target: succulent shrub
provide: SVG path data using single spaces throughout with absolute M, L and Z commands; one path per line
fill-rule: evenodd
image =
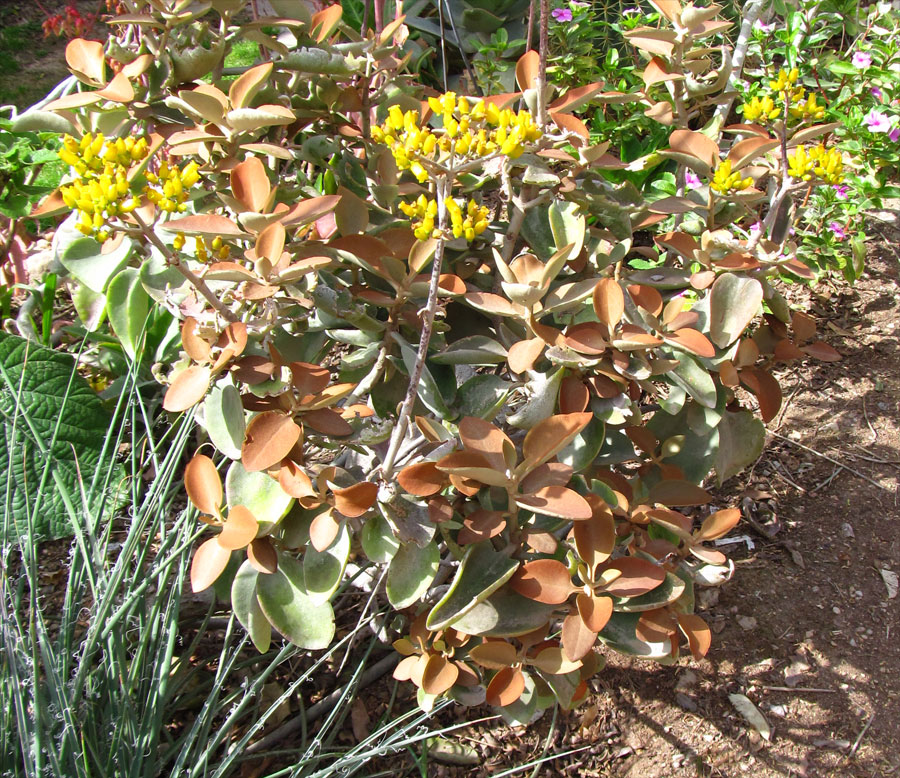
M 708 109 L 727 99 L 729 62 L 718 8 L 658 0 L 661 27 L 636 27 L 625 36 L 642 54 L 642 84 L 630 93 L 604 91 L 601 83 L 543 90 L 538 53 L 529 50 L 516 64 L 519 92 L 483 97 L 424 91 L 393 43 L 404 20 L 362 37 L 342 25 L 339 4 L 310 15 L 299 4 L 273 3 L 280 16 L 235 23 L 244 1 L 123 0 L 129 13 L 114 19 L 109 43 L 73 40 L 66 57 L 83 88 L 43 107 L 71 125 L 61 153 L 72 169 L 59 191 L 40 206 L 41 215 L 72 211 L 57 234 L 56 249 L 78 300 L 107 307 L 116 336 L 137 355 L 149 308 L 165 312 L 182 358 L 151 369 L 166 388 L 162 406 L 173 415 L 192 410 L 208 439 L 185 467 L 186 494 L 210 532 L 194 552 L 191 586 L 230 590 L 231 606 L 261 652 L 279 635 L 311 651 L 329 645 L 335 633 L 334 607 L 351 581 L 369 588 L 368 607 L 387 601 L 399 615 L 384 626 L 403 658 L 394 675 L 414 682 L 423 708 L 445 694 L 467 703 L 486 700 L 522 720 L 555 701 L 575 706 L 610 649 L 666 663 L 708 651 L 712 634 L 695 607 L 695 589 L 727 581 L 734 567 L 713 544 L 741 519 L 737 508 L 705 509 L 713 499 L 701 483 L 728 480 L 757 457 L 782 400 L 773 365 L 810 356 L 836 360 L 808 315 L 788 308 L 779 279 L 811 276 L 789 238 L 796 192 L 838 180 L 843 160 L 832 153 L 814 98 L 797 94 L 790 71 L 776 78 L 764 110 L 745 104 L 743 122 L 696 127 Z M 579 113 L 602 103 L 628 104 L 668 130 L 666 146 L 627 165 L 593 140 Z M 642 168 L 672 171 L 672 193 L 639 188 L 620 174 Z M 259 43 L 262 61 L 232 74 L 223 59 L 239 39 Z

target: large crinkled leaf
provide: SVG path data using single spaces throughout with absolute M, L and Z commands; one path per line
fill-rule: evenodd
M 386 586 L 388 598 L 392 606 L 399 610 L 410 606 L 423 596 L 431 584 L 437 572 L 441 555 L 436 544 L 432 541 L 423 548 L 414 543 L 408 543 L 400 547 L 389 564 Z
M 98 472 L 105 438 L 110 429 L 111 417 L 94 391 L 75 371 L 75 361 L 69 356 L 34 344 L 22 338 L 0 332 L 0 418 L 4 433 L 0 441 L 0 469 L 6 474 L 0 534 L 4 542 L 17 540 L 27 532 L 27 516 L 31 514 L 35 537 L 57 538 L 72 534 L 62 491 L 66 491 L 73 507 L 83 519 L 82 488 L 87 496 L 92 513 L 97 519 L 103 496 L 90 487 L 96 474 L 101 482 L 106 472 Z M 118 489 L 122 476 L 117 467 L 110 484 Z M 106 499 L 104 515 L 108 515 L 115 506 L 115 498 Z M 43 480 L 44 485 L 38 511 L 33 510 Z
M 426 625 L 429 630 L 436 631 L 451 625 L 458 619 L 494 592 L 512 576 L 518 566 L 518 562 L 506 555 L 496 551 L 490 541 L 483 541 L 469 547 L 450 588 L 429 614 Z
M 245 560 L 236 574 L 231 587 L 231 601 L 235 616 L 247 631 L 254 645 L 260 653 L 264 653 L 268 650 L 271 639 L 271 625 L 260 607 L 257 596 L 257 580 L 261 573 L 254 568 L 250 562 Z
M 291 556 L 283 553 L 278 555 L 278 570 L 274 573 L 260 575 L 257 580 L 257 593 L 259 604 L 268 621 L 291 642 L 303 649 L 313 650 L 324 649 L 331 643 L 335 630 L 333 610 L 329 602 L 315 604 L 305 588 L 303 567 L 299 561 Z

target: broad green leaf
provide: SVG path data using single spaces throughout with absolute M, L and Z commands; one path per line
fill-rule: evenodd
M 128 267 L 119 272 L 110 282 L 107 289 L 107 316 L 124 350 L 132 360 L 138 361 L 138 348 L 144 328 L 147 322 L 151 301 L 141 282 L 138 269 Z
M 85 329 L 89 331 L 96 331 L 106 316 L 106 296 L 101 293 L 95 292 L 85 285 L 77 282 L 72 282 L 72 301 L 78 316 Z
M 759 281 L 753 278 L 742 277 L 731 273 L 725 273 L 717 278 L 710 291 L 710 338 L 718 348 L 726 348 L 740 336 L 759 311 L 763 297 L 763 288 Z
M 254 645 L 260 653 L 264 653 L 268 650 L 271 640 L 271 625 L 265 616 L 259 604 L 257 596 L 257 580 L 261 574 L 252 566 L 250 562 L 245 560 L 235 576 L 231 588 L 231 601 L 235 616 L 247 631 Z
M 561 367 L 549 377 L 544 373 L 535 373 L 525 388 L 526 401 L 519 407 L 515 414 L 510 415 L 508 419 L 510 424 L 521 429 L 530 429 L 543 420 L 551 416 L 554 412 L 561 383 L 566 369 Z
M 575 472 L 580 472 L 593 464 L 602 449 L 605 442 L 605 423 L 594 417 L 588 424 L 568 445 L 557 454 L 558 461 L 572 467 Z
M 715 458 L 715 466 L 719 487 L 729 478 L 754 462 L 762 453 L 765 442 L 765 427 L 762 421 L 745 409 L 734 413 L 725 411 L 718 426 L 718 448 Z
M 104 293 L 109 282 L 127 263 L 135 246 L 128 237 L 123 237 L 119 243 L 112 249 L 113 240 L 102 245 L 92 238 L 84 236 L 74 228 L 75 222 L 73 217 L 69 217 L 58 230 L 54 239 L 54 251 L 59 261 L 74 278 L 96 293 Z
M 226 475 L 225 484 L 226 501 L 229 506 L 243 505 L 249 509 L 260 523 L 260 536 L 268 534 L 287 512 L 294 500 L 284 492 L 277 480 L 270 477 L 263 472 L 249 472 L 238 462 L 233 462 Z
M 432 610 L 427 618 L 426 626 L 429 630 L 437 631 L 451 625 L 458 619 L 494 592 L 513 575 L 519 563 L 506 555 L 495 551 L 490 541 L 484 541 L 470 546 L 448 591 Z
M 202 403 L 204 422 L 207 432 L 216 449 L 233 460 L 241 459 L 241 449 L 244 438 L 245 418 L 239 391 L 232 383 L 214 386 Z
M 514 637 L 528 633 L 544 625 L 550 619 L 555 606 L 540 603 L 525 597 L 507 587 L 499 590 L 469 610 L 461 617 L 454 621 L 453 628 L 468 634 L 496 637 Z
M 385 518 L 377 514 L 368 519 L 362 529 L 360 538 L 364 553 L 370 561 L 380 564 L 388 564 L 400 547 L 400 543 L 395 537 L 392 529 Z
M 312 650 L 324 649 L 330 644 L 335 632 L 334 616 L 332 606 L 327 602 L 316 605 L 305 589 L 303 567 L 297 559 L 285 553 L 279 553 L 277 571 L 272 574 L 261 574 L 257 579 L 257 593 L 259 604 L 268 621 L 291 642 L 303 649 Z
M 402 545 L 389 564 L 386 586 L 388 598 L 393 607 L 398 610 L 410 606 L 422 597 L 428 589 L 437 573 L 440 557 L 439 549 L 433 541 L 422 548 L 415 543 L 409 543 Z
M 342 524 L 337 536 L 330 546 L 322 552 L 317 551 L 311 544 L 306 548 L 303 559 L 303 566 L 306 588 L 312 602 L 316 604 L 326 603 L 339 586 L 350 551 L 351 540 L 349 531 L 346 524 Z
M 103 496 L 91 488 L 95 474 L 101 483 L 108 467 L 113 467 L 112 488 L 120 488 L 123 475 L 120 468 L 101 458 L 105 439 L 112 423 L 111 417 L 94 391 L 76 371 L 75 361 L 68 355 L 36 345 L 22 338 L 0 332 L 0 421 L 3 427 L 0 442 L 0 471 L 6 474 L 0 525 L 0 538 L 13 543 L 26 533 L 28 514 L 32 518 L 35 538 L 59 538 L 71 534 L 69 515 L 64 502 L 63 488 L 78 515 L 83 517 L 81 489 L 86 493 L 91 513 L 98 519 Z M 114 497 L 107 495 L 104 516 L 116 507 Z M 35 513 L 36 499 L 46 472 L 39 508 Z

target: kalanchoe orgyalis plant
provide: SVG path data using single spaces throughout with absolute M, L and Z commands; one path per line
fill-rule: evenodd
M 341 7 L 268 23 L 290 29 L 298 44 L 292 52 L 272 38 L 267 59 L 226 85 L 221 77 L 222 55 L 239 34 L 224 6 L 217 33 L 188 16 L 133 0 L 176 44 L 169 57 L 199 72 L 173 80 L 165 58 L 151 59 L 127 36 L 109 47 L 139 63 L 105 84 L 104 50 L 76 43 L 69 60 L 92 88 L 49 107 L 76 117 L 72 132 L 83 138 L 126 108 L 118 134 L 144 136 L 152 119 L 166 120 L 165 136 L 151 134 L 146 157 L 124 176 L 138 207 L 101 211 L 107 243 L 79 234 L 59 249 L 78 283 L 97 293 L 128 284 L 113 326 L 140 333 L 137 313 L 153 302 L 169 311 L 185 356 L 171 369 L 159 366 L 169 412 L 196 409 L 212 445 L 194 457 L 184 475 L 189 498 L 216 533 L 197 549 L 190 578 L 197 591 L 221 581 L 234 554 L 242 561 L 230 584 L 232 607 L 260 650 L 268 650 L 273 630 L 306 649 L 329 645 L 349 561 L 385 568 L 370 601 L 403 612 L 406 626 L 393 636 L 403 659 L 396 675 L 413 681 L 426 708 L 440 695 L 498 704 L 522 719 L 556 699 L 568 707 L 582 700 L 607 648 L 670 663 L 686 648 L 699 657 L 709 649 L 711 632 L 695 610 L 695 586 L 722 583 L 732 572 L 725 555 L 705 545 L 735 527 L 738 511 L 677 511 L 711 502 L 701 483 L 714 471 L 720 483 L 754 460 L 763 446 L 763 424 L 777 415 L 782 395 L 771 366 L 807 355 L 837 359 L 802 312 L 791 313 L 776 285 L 781 274 L 804 274 L 788 240 L 793 188 L 787 154 L 828 131 L 804 112 L 786 129 L 768 109 L 765 123 L 693 130 L 688 125 L 721 98 L 727 78 L 697 51 L 727 27 L 711 8 L 658 2 L 667 28 L 631 30 L 629 40 L 648 55 L 640 93 L 621 95 L 592 84 L 554 94 L 533 50 L 515 68 L 521 93 L 485 98 L 421 92 L 390 44 L 401 22 L 363 39 L 339 43 Z M 650 117 L 672 128 L 667 147 L 643 162 L 671 165 L 678 183 L 675 195 L 651 200 L 631 185 L 612 185 L 605 174 L 625 166 L 592 138 L 575 111 L 602 100 L 641 102 Z M 202 32 L 220 54 L 202 67 L 178 50 Z M 816 159 L 823 182 L 838 171 L 827 151 Z M 634 231 L 655 230 L 654 246 L 634 246 Z M 63 189 L 61 204 L 80 209 L 74 189 Z M 79 263 L 93 248 L 109 262 Z M 651 259 L 651 269 L 632 269 L 631 258 Z M 120 141 L 107 139 L 113 165 Z

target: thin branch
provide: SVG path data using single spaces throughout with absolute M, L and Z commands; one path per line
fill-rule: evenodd
M 398 419 L 397 424 L 393 431 L 388 450 L 381 468 L 381 476 L 384 481 L 389 481 L 393 472 L 393 466 L 402 443 L 405 438 L 427 355 L 437 308 L 438 288 L 444 250 L 445 239 L 443 235 L 437 241 L 429 287 L 429 292 L 424 312 L 422 332 L 419 343 L 416 361 L 410 376 L 409 386 Z M 449 180 L 445 175 L 436 181 L 436 192 L 438 211 L 438 228 L 442 233 L 446 229 L 447 215 L 445 200 L 449 192 Z
M 140 216 L 136 210 L 131 215 L 137 223 L 143 235 L 165 256 L 168 264 L 172 266 L 183 275 L 223 318 L 230 322 L 235 322 L 239 320 L 237 316 L 219 300 L 202 278 L 193 273 L 159 238 Z
M 549 0 L 540 0 L 540 9 L 539 60 L 538 93 L 537 101 L 539 126 L 543 132 L 548 123 L 546 98 L 547 76 L 547 61 L 549 46 L 548 32 L 550 11 L 549 6 Z

